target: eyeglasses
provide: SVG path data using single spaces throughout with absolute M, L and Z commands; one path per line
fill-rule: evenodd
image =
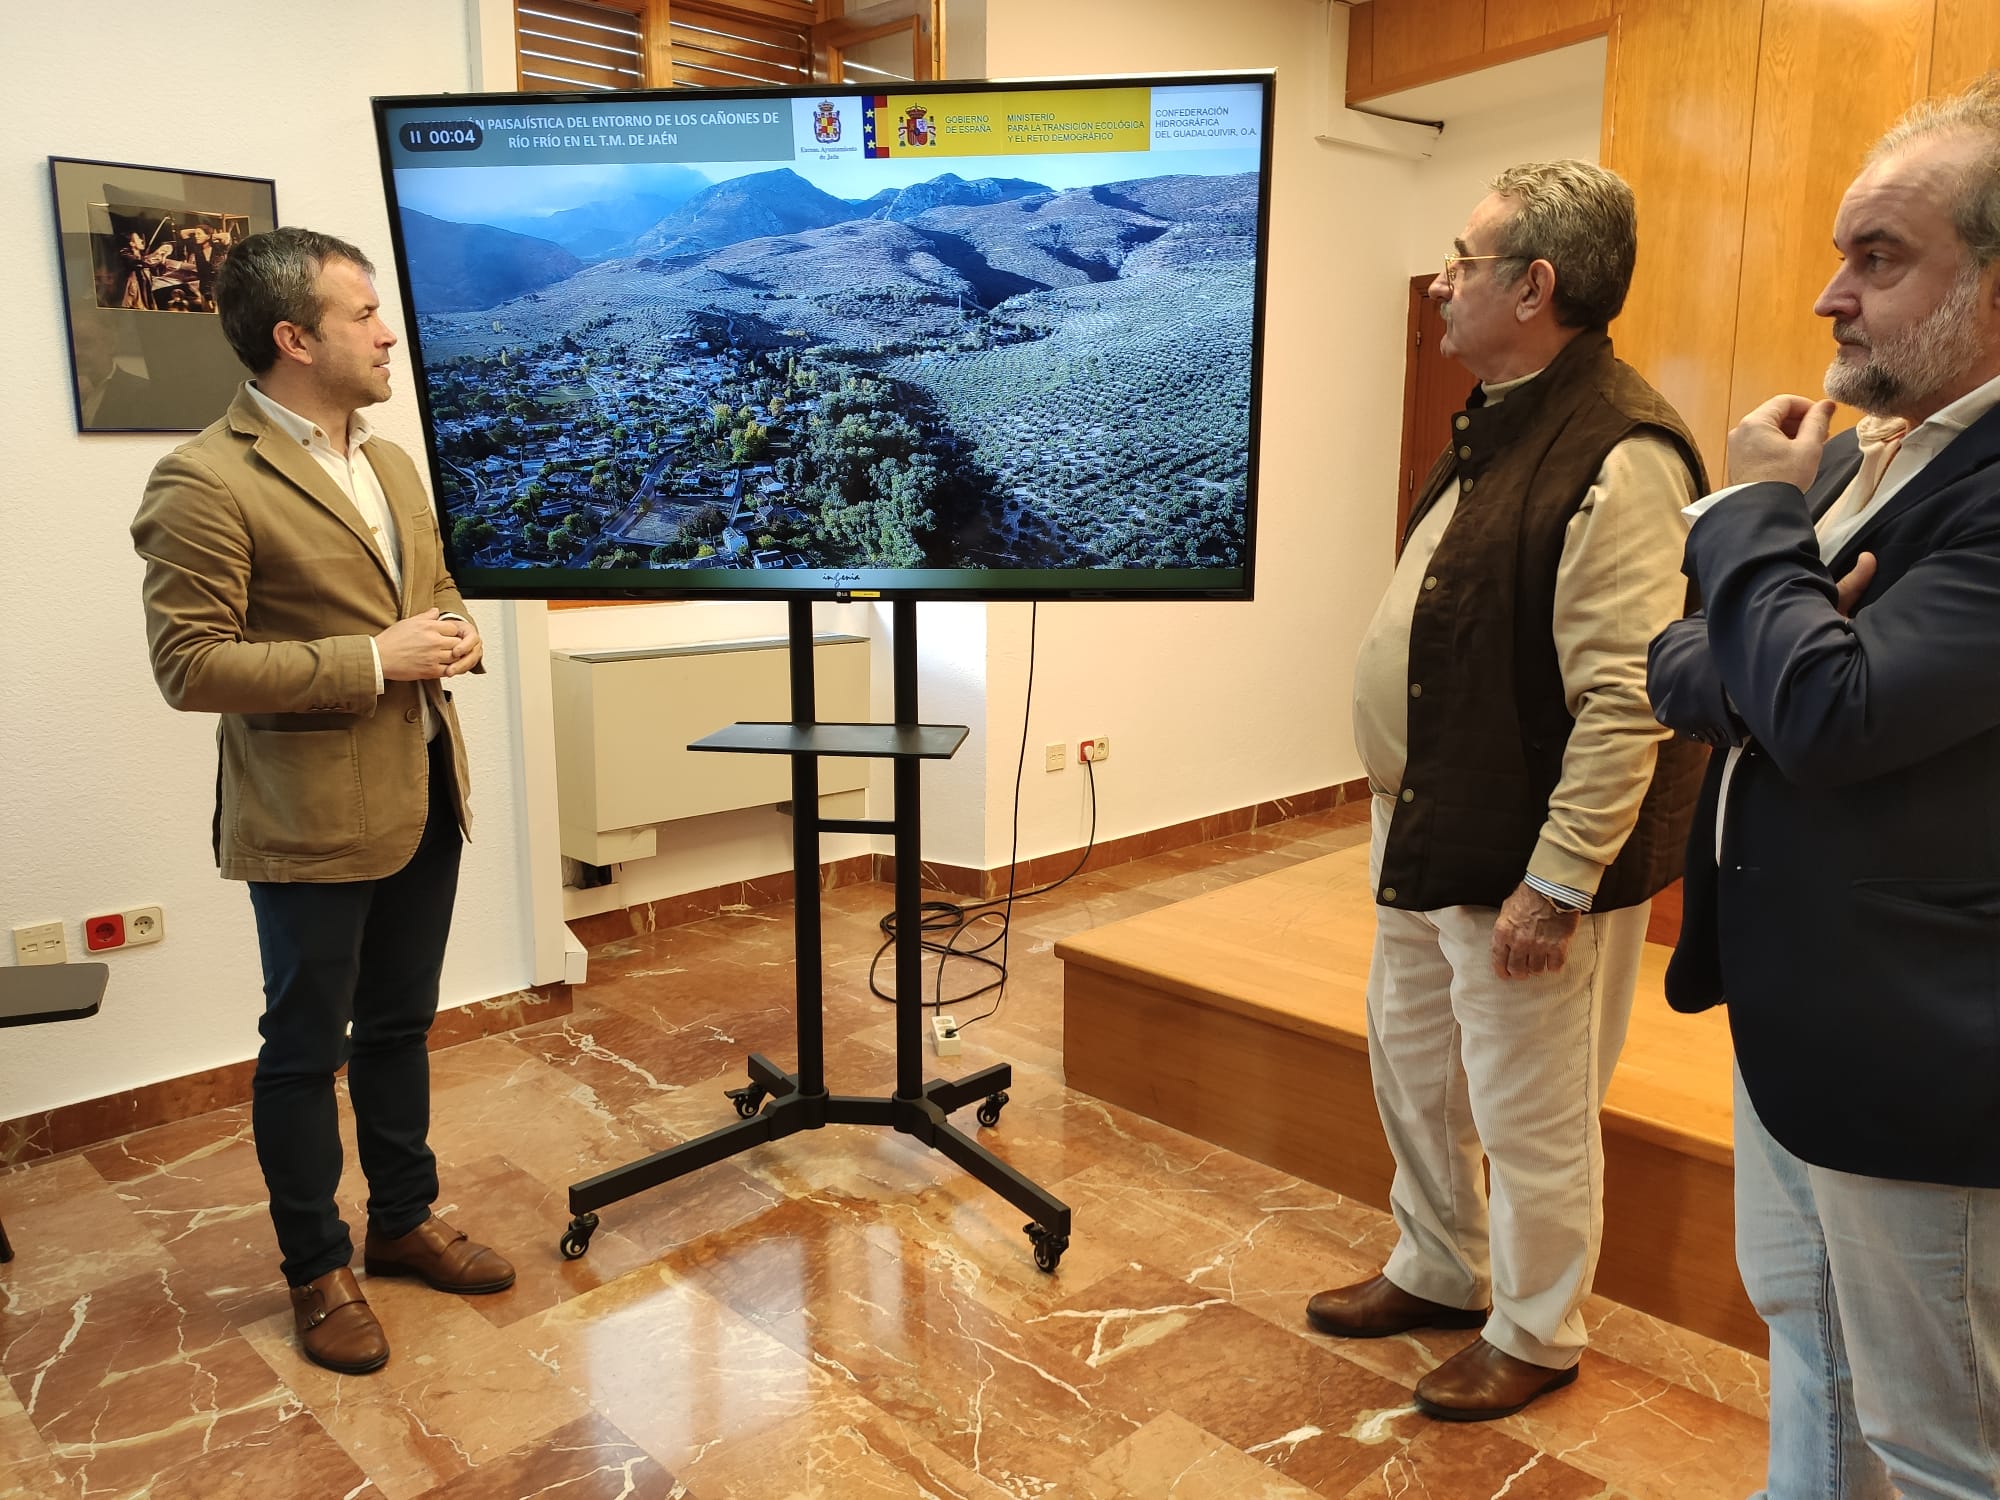
M 1458 267 L 1464 262 L 1503 259 L 1517 259 L 1522 257 L 1498 254 L 1470 255 L 1454 253 L 1448 253 L 1444 260 L 1442 277 L 1448 287 L 1456 286 L 1459 274 Z

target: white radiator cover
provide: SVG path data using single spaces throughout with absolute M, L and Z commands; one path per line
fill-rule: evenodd
M 601 865 L 653 856 L 658 850 L 657 825 L 711 813 L 773 804 L 791 797 L 791 765 L 788 756 L 689 752 L 686 745 L 733 722 L 790 720 L 789 645 L 783 637 L 633 649 L 551 653 L 561 853 L 585 863 Z M 820 722 L 863 722 L 869 718 L 869 639 L 857 635 L 819 634 L 813 642 L 817 714 Z M 861 758 L 821 758 L 819 774 L 823 812 L 829 797 L 841 796 L 840 814 L 857 817 L 870 763 Z

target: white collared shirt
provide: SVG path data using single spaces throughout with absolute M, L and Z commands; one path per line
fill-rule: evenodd
M 373 433 L 363 412 L 356 410 L 349 418 L 346 448 L 344 452 L 323 428 L 274 401 L 252 382 L 247 387 L 252 399 L 284 436 L 299 443 L 352 503 L 389 570 L 400 600 L 402 588 L 400 541 L 394 517 L 363 447 Z
M 300 444 L 354 506 L 389 571 L 400 605 L 403 583 L 399 534 L 392 511 L 363 447 L 373 432 L 361 410 L 350 413 L 345 453 L 319 425 L 281 405 L 251 382 L 245 385 L 251 399 L 283 436 Z M 426 742 L 435 735 L 438 725 L 426 691 L 419 694 Z M 379 647 L 371 636 L 370 646 L 375 666 L 376 693 L 379 697 L 386 685 Z
M 1904 435 L 1869 503 L 1862 510 L 1834 524 L 1818 542 L 1822 561 L 1833 558 L 1882 511 L 1882 506 L 1971 425 L 2000 405 L 2000 377 L 1995 377 L 1938 411 Z M 1723 833 L 1733 780 L 1744 747 L 1732 746 L 1728 751 L 1719 787 L 1715 848 L 1717 864 L 1721 866 Z M 1687 507 L 1684 512 L 1692 521 L 1747 485 L 1738 483 L 1716 492 Z

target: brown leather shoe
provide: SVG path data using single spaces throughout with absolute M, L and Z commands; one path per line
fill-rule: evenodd
M 511 1264 L 495 1250 L 471 1240 L 434 1213 L 415 1229 L 394 1239 L 369 1231 L 364 1242 L 364 1266 L 370 1277 L 415 1276 L 436 1290 L 465 1294 L 482 1294 L 502 1291 L 513 1284 L 516 1272 Z
M 1344 1338 L 1381 1338 L 1421 1328 L 1466 1329 L 1483 1327 L 1488 1315 L 1485 1310 L 1457 1308 L 1414 1296 L 1379 1274 L 1361 1283 L 1320 1292 L 1309 1299 L 1306 1311 L 1308 1321 L 1321 1332 Z
M 1428 1416 L 1447 1421 L 1480 1421 L 1496 1419 L 1518 1412 L 1542 1395 L 1575 1382 L 1579 1366 L 1553 1369 L 1517 1359 L 1480 1338 L 1422 1378 L 1415 1387 L 1415 1405 Z
M 311 1361 L 339 1373 L 357 1375 L 372 1372 L 386 1364 L 390 1352 L 383 1329 L 368 1306 L 350 1269 L 343 1266 L 306 1284 L 289 1289 L 301 1349 Z

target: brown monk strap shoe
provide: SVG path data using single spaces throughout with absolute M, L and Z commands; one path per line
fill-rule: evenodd
M 1380 1338 L 1421 1328 L 1468 1329 L 1483 1327 L 1488 1315 L 1484 1310 L 1456 1308 L 1415 1296 L 1379 1274 L 1360 1283 L 1317 1293 L 1307 1302 L 1307 1319 L 1316 1329 L 1333 1336 L 1349 1338 Z
M 436 1290 L 465 1294 L 481 1294 L 501 1291 L 514 1284 L 515 1268 L 497 1251 L 472 1241 L 441 1218 L 433 1214 L 407 1234 L 392 1239 L 370 1230 L 364 1242 L 364 1267 L 371 1277 L 413 1276 Z
M 1422 1378 L 1415 1388 L 1415 1405 L 1424 1413 L 1439 1420 L 1468 1422 L 1498 1419 L 1518 1412 L 1540 1396 L 1575 1382 L 1579 1366 L 1554 1369 L 1517 1359 L 1480 1338 Z
M 306 1284 L 289 1288 L 300 1345 L 310 1361 L 342 1374 L 362 1375 L 383 1367 L 390 1355 L 384 1331 L 367 1304 L 350 1269 L 343 1266 Z

